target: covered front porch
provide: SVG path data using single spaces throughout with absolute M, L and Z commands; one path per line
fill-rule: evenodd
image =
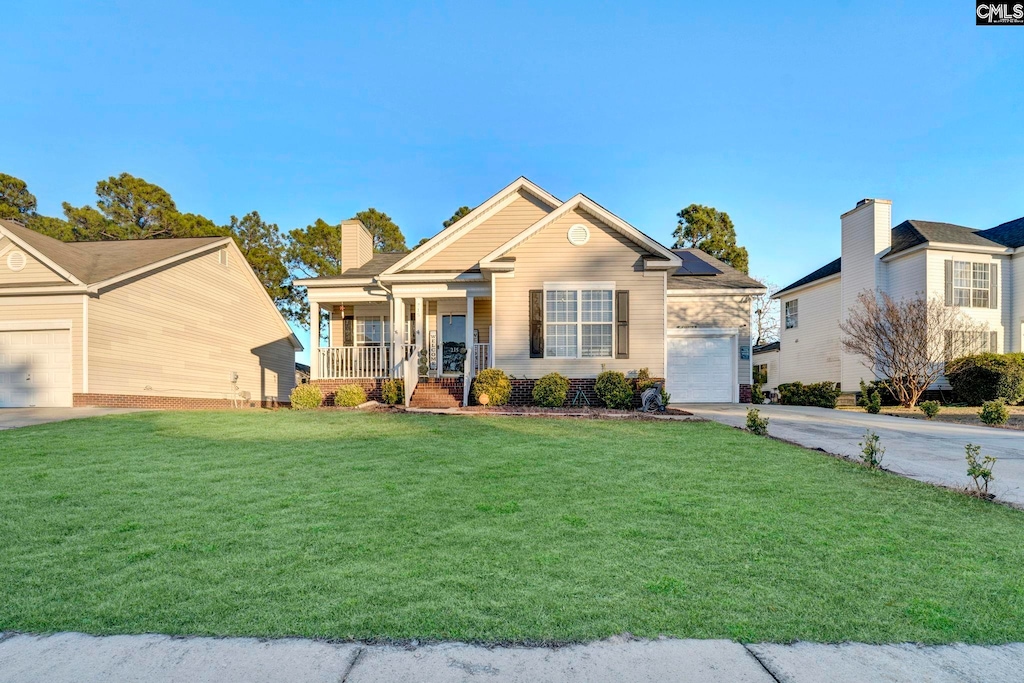
M 433 292 L 412 292 L 402 297 L 395 291 L 368 292 L 331 299 L 310 300 L 312 340 L 311 381 L 351 380 L 367 383 L 388 379 L 403 379 L 405 386 L 405 404 L 409 406 L 420 382 L 461 388 L 460 402 L 466 406 L 471 380 L 480 370 L 491 367 L 493 362 L 491 296 L 479 296 L 471 290 L 446 287 Z M 318 321 L 326 321 L 326 330 L 314 324 Z

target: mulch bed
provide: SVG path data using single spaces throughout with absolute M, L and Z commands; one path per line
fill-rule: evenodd
M 663 413 L 644 413 L 637 410 L 616 410 L 599 407 L 565 407 L 551 408 L 532 406 L 472 406 L 460 409 L 460 412 L 487 415 L 500 415 L 546 417 L 570 417 L 590 419 L 656 419 L 660 415 L 685 416 L 693 416 L 690 412 L 674 408 L 669 408 Z

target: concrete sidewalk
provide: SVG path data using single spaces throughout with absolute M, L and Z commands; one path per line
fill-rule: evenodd
M 351 683 L 407 681 L 573 682 L 652 681 L 694 683 L 853 682 L 870 681 L 988 682 L 1021 681 L 1024 670 L 1024 644 L 995 646 L 837 645 L 800 644 L 745 646 L 728 640 L 641 640 L 614 638 L 590 644 L 559 647 L 487 647 L 456 643 L 419 646 L 377 646 L 298 639 L 208 638 L 152 635 L 99 637 L 66 633 L 47 636 L 0 634 L 0 683 L 96 683 L 109 681 L 159 683 L 307 683 Z

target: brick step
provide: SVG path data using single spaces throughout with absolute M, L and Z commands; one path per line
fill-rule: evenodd
M 417 385 L 410 400 L 410 407 L 421 408 L 452 408 L 461 406 L 462 392 L 461 386 L 449 380 L 423 379 Z

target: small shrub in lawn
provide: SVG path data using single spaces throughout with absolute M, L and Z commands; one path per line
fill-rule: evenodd
M 404 380 L 397 379 L 390 379 L 383 382 L 381 390 L 382 398 L 382 402 L 389 405 L 395 405 L 400 403 L 404 403 Z
M 746 424 L 747 430 L 756 435 L 761 436 L 768 436 L 768 428 L 769 418 L 765 417 L 763 419 L 757 409 L 752 408 L 747 410 Z
M 925 401 L 919 404 L 919 409 L 923 412 L 927 419 L 931 419 L 938 415 L 941 409 L 940 405 L 938 401 L 930 400 L 932 401 Z
M 968 443 L 965 447 L 968 469 L 968 475 L 972 478 L 973 488 L 969 492 L 980 497 L 989 497 L 988 490 L 990 482 L 994 481 L 993 472 L 993 467 L 998 458 L 988 455 L 981 457 L 980 446 Z
M 298 410 L 318 409 L 322 404 L 324 399 L 323 393 L 319 386 L 314 384 L 307 383 L 298 385 L 293 389 L 290 395 L 290 399 L 292 408 Z
M 510 380 L 501 369 L 489 368 L 479 372 L 473 384 L 472 392 L 474 401 L 481 404 L 479 396 L 487 394 L 487 405 L 498 406 L 507 404 L 511 396 L 512 389 Z
M 756 383 L 752 385 L 751 392 L 751 400 L 753 404 L 758 405 L 764 404 L 765 398 L 762 388 L 760 384 Z
M 355 384 L 342 385 L 335 391 L 334 404 L 341 407 L 354 407 L 366 402 L 367 398 L 365 391 L 361 385 Z
M 880 412 L 882 405 L 881 397 L 878 391 L 872 391 L 866 405 L 866 411 L 871 414 L 877 414 Z
M 859 444 L 862 448 L 862 462 L 871 469 L 878 469 L 886 449 L 881 446 L 880 437 L 869 429 L 864 436 L 864 440 Z
M 1005 399 L 1000 398 L 995 400 L 985 402 L 982 407 L 979 413 L 979 417 L 983 423 L 992 426 L 998 426 L 1006 424 L 1009 418 L 1009 410 L 1007 409 Z
M 569 380 L 558 373 L 551 373 L 539 379 L 535 384 L 532 396 L 535 404 L 542 407 L 560 407 L 565 403 L 570 385 Z
M 612 371 L 606 371 L 599 374 L 595 383 L 595 392 L 600 399 L 608 408 L 617 409 L 631 409 L 633 405 L 633 389 L 622 372 Z

